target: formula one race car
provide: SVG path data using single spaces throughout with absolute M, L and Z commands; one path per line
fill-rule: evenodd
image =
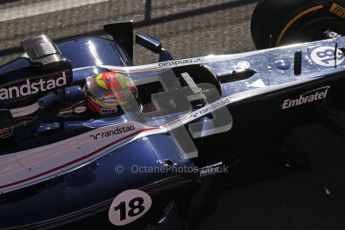
M 307 41 L 320 39 L 324 35 L 330 39 L 233 55 L 223 55 L 174 60 L 168 51 L 162 48 L 159 41 L 146 35 L 137 35 L 135 42 L 160 55 L 159 63 L 133 67 L 133 24 L 129 22 L 105 25 L 103 31 L 112 36 L 113 40 L 94 37 L 81 37 L 56 44 L 45 35 L 26 40 L 21 44 L 26 54 L 0 68 L 0 228 L 17 229 L 49 228 L 99 216 L 115 228 L 138 229 L 161 227 L 165 229 L 186 229 L 189 225 L 184 221 L 168 221 L 174 210 L 180 214 L 184 212 L 191 198 L 206 176 L 226 172 L 226 167 L 246 153 L 255 149 L 279 146 L 290 128 L 309 122 L 329 106 L 340 108 L 344 107 L 345 65 L 345 38 L 340 35 L 345 11 L 342 1 L 285 1 L 261 0 L 253 16 L 252 28 L 254 40 L 259 49 L 303 39 Z M 278 18 L 271 27 L 264 26 L 269 19 L 268 11 Z

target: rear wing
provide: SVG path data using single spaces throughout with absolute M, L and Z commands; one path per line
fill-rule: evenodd
M 45 69 L 52 69 L 57 70 L 66 69 L 70 67 L 69 61 L 63 57 L 61 52 L 56 44 L 46 35 L 41 35 L 36 37 L 25 40 L 21 44 L 25 52 L 25 55 L 30 61 L 33 66 L 41 67 Z
M 0 109 L 14 109 L 24 107 L 36 102 L 39 97 L 50 92 L 66 86 L 72 83 L 72 68 L 69 61 L 65 58 L 62 55 L 56 44 L 46 35 L 40 35 L 40 36 L 28 39 L 22 42 L 21 44 L 25 52 L 23 57 L 29 60 L 30 64 L 8 72 L 4 74 L 0 75 Z

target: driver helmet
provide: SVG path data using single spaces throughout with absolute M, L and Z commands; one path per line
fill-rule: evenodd
M 84 90 L 86 98 L 86 103 L 88 108 L 92 111 L 101 114 L 111 114 L 119 112 L 121 110 L 121 106 L 125 105 L 129 100 L 132 95 L 137 99 L 137 91 L 135 86 L 133 82 L 126 74 L 117 72 L 103 72 L 94 77 L 90 77 L 86 79 L 86 84 Z

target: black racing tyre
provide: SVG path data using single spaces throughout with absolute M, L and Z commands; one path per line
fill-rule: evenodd
M 260 49 L 288 44 L 318 40 L 325 38 L 324 32 L 330 30 L 345 35 L 345 0 L 259 0 L 252 16 L 251 25 L 251 31 L 253 40 L 257 48 Z

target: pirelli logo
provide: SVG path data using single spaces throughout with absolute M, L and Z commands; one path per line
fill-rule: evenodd
M 345 19 L 345 8 L 335 3 L 333 3 L 332 6 L 331 6 L 329 11 L 341 18 Z

